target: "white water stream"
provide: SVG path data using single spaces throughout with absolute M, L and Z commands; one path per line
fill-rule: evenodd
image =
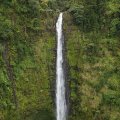
M 63 53 L 64 40 L 62 31 L 63 19 L 63 13 L 59 13 L 61 14 L 59 15 L 58 20 L 56 24 L 57 38 L 57 54 L 56 69 L 56 110 L 57 116 L 56 114 L 57 120 L 66 120 L 66 117 L 67 109 L 65 95 L 65 79 L 63 65 L 64 60 Z

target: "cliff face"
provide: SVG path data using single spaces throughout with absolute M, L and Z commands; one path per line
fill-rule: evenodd
M 55 69 L 56 42 L 55 35 L 56 37 L 55 28 L 55 21 L 58 14 L 57 13 L 49 12 L 51 13 L 45 12 L 41 20 L 40 21 L 40 27 L 41 29 L 38 35 L 37 33 L 36 36 L 31 33 L 28 33 L 34 38 L 31 40 L 22 42 L 24 41 L 21 41 L 9 43 L 5 42 L 5 48 L 3 45 L 3 48 L 1 56 L 3 64 L 1 64 L 0 73 L 0 81 L 1 81 L 0 85 L 3 85 L 0 90 L 2 94 L 2 98 L 0 98 L 0 119 L 3 120 L 34 120 L 38 119 L 43 120 L 53 120 L 54 118 L 54 91 Z M 17 49 L 19 45 L 20 49 Z M 3 84 L 2 82 L 1 80 L 3 80 Z
M 0 51 L 1 55 L 0 60 L 1 60 L 0 75 L 0 93 L 2 97 L 0 99 L 0 119 L 3 120 L 55 120 L 55 108 L 54 104 L 55 94 L 54 88 L 55 80 L 56 38 L 55 28 L 56 18 L 58 17 L 58 13 L 52 12 L 45 12 L 40 21 L 40 30 L 39 35 L 32 34 L 32 32 L 28 33 L 34 38 L 27 41 L 12 41 L 8 43 L 7 57 L 4 57 L 5 51 L 4 45 L 0 43 L 1 47 Z M 79 30 L 79 26 L 76 26 L 73 22 L 73 17 L 69 13 L 65 12 L 64 15 L 64 31 L 66 47 L 67 80 L 68 97 L 69 99 L 68 103 L 69 109 L 69 119 L 72 120 L 118 120 L 120 116 L 119 114 L 120 110 L 119 108 L 120 104 L 120 92 L 119 94 L 120 86 L 120 74 L 120 68 L 119 63 L 120 54 L 119 41 L 117 38 L 107 37 L 103 36 L 101 33 L 95 32 L 89 32 L 85 33 Z M 9 80 L 9 71 L 12 77 L 14 76 L 14 80 L 11 78 L 13 80 L 14 84 Z M 24 30 L 24 34 L 29 31 Z M 10 62 L 6 65 L 6 60 Z M 15 92 L 13 95 L 13 89 Z M 7 65 L 9 68 L 8 70 Z
M 65 12 L 64 17 L 64 27 L 66 43 L 67 53 L 68 72 L 68 79 L 70 86 L 70 120 L 107 120 L 105 119 L 112 120 L 118 120 L 120 116 L 119 113 L 120 112 L 119 105 L 120 105 L 119 98 L 119 88 L 120 84 L 119 80 L 120 78 L 119 71 L 120 73 L 119 66 L 119 62 L 118 60 L 120 56 L 119 55 L 120 53 L 118 43 L 119 45 L 119 39 L 115 38 L 105 37 L 102 33 L 94 32 L 88 32 L 86 33 L 79 30 L 78 26 L 74 26 L 73 19 L 71 15 Z

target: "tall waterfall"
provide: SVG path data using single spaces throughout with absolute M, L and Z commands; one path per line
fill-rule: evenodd
M 56 24 L 57 38 L 57 54 L 56 69 L 56 104 L 57 120 L 66 120 L 66 115 L 67 109 L 65 95 L 65 78 L 63 66 L 64 61 L 63 56 L 63 52 L 64 40 L 62 30 L 63 14 L 64 13 L 60 13 L 59 18 L 58 16 L 58 20 Z

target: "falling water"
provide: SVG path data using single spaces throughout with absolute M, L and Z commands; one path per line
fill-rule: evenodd
M 60 13 L 58 20 L 56 24 L 57 38 L 57 54 L 56 69 L 56 104 L 57 120 L 66 120 L 66 113 L 67 109 L 66 105 L 65 92 L 65 79 L 63 65 L 64 61 L 63 56 L 63 52 L 64 40 L 62 30 L 62 29 L 63 13 Z

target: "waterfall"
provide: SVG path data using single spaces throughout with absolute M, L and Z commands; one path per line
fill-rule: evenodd
M 59 18 L 58 16 L 58 20 L 56 24 L 57 38 L 57 54 L 56 69 L 56 106 L 57 120 L 66 120 L 66 117 L 67 109 L 65 95 L 65 78 L 63 66 L 64 61 L 63 52 L 64 40 L 62 30 L 63 14 L 64 13 L 60 13 Z

